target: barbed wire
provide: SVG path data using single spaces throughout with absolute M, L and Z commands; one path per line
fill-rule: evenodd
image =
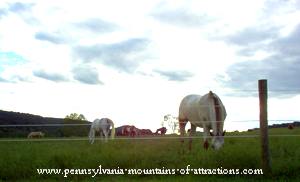
M 54 127 L 61 126 L 59 127 L 70 126 L 91 126 L 92 123 L 72 123 L 68 124 L 0 124 L 0 128 L 7 127 Z M 270 119 L 269 122 L 300 122 L 300 119 Z M 225 120 L 224 123 L 231 122 L 259 122 L 259 120 L 258 119 L 254 119 L 252 120 L 231 120 L 229 121 Z M 193 121 L 193 123 L 221 123 L 224 121 Z
M 52 127 L 59 126 L 89 126 L 93 123 L 88 123 L 80 124 L 76 123 L 78 124 L 15 124 L 17 125 L 12 124 L 4 125 L 0 124 L 0 128 L 3 127 L 33 127 L 48 126 Z
M 151 137 L 117 137 L 113 139 L 112 138 L 108 138 L 106 139 L 97 137 L 93 139 L 102 141 L 109 140 L 113 141 L 114 140 L 159 140 L 164 139 L 162 140 L 175 139 L 185 139 L 183 140 L 192 139 L 202 139 L 206 138 L 208 139 L 213 137 L 209 136 L 206 137 L 202 136 L 183 136 L 185 137 L 177 136 L 155 136 Z M 40 142 L 51 141 L 89 141 L 89 137 L 83 137 L 81 138 L 39 138 L 33 139 L 23 138 L 11 139 L 13 138 L 7 139 L 0 139 L 0 142 L 35 142 L 42 141 Z M 229 136 L 224 136 L 224 138 L 258 138 L 261 136 L 259 135 L 227 135 Z M 272 134 L 268 136 L 271 137 L 300 137 L 300 134 Z
M 269 89 L 266 91 L 271 92 L 300 92 L 300 89 Z M 237 92 L 259 92 L 259 90 L 257 89 L 252 89 L 254 90 L 250 89 L 232 89 L 228 91 Z
M 228 88 L 224 88 L 210 87 L 206 87 L 201 89 L 202 93 L 202 95 L 204 95 L 210 91 L 214 92 L 212 93 L 217 93 L 217 94 L 225 91 L 232 92 L 259 92 L 259 90 L 257 89 L 246 89 L 240 88 L 242 89 Z M 286 89 L 281 88 L 277 88 L 269 86 L 268 91 L 269 92 L 300 92 L 300 88 Z

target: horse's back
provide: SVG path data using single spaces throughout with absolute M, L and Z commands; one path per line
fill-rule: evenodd
M 93 128 L 97 130 L 98 131 L 100 129 L 104 129 L 109 128 L 112 122 L 110 119 L 106 118 L 103 118 L 99 119 L 95 119 L 92 124 Z
M 202 96 L 198 95 L 188 95 L 182 99 L 179 109 L 179 120 L 183 120 L 192 122 L 195 125 L 201 127 L 204 125 L 201 121 L 208 121 L 215 120 L 210 116 L 211 110 L 211 106 L 214 105 L 214 99 L 212 98 L 216 98 L 221 109 L 220 111 L 221 117 L 220 119 L 223 121 L 225 120 L 227 114 L 224 106 L 222 102 L 218 96 L 216 94 L 210 95 L 212 93 L 209 93 Z
M 92 128 L 94 128 L 97 132 L 99 127 L 100 129 L 100 119 L 96 119 L 92 122 L 91 127 Z
M 202 127 L 202 125 L 201 121 L 205 121 L 208 120 L 209 111 L 208 102 L 209 102 L 207 94 L 203 96 L 194 94 L 192 95 L 188 95 L 185 97 L 183 99 L 180 104 L 179 111 L 179 120 L 183 120 L 192 122 L 195 125 L 199 127 Z
M 182 120 L 186 120 L 190 121 L 194 120 L 198 120 L 198 111 L 197 111 L 200 99 L 201 99 L 201 96 L 199 95 L 186 95 L 182 100 L 180 104 L 179 111 L 179 119 Z

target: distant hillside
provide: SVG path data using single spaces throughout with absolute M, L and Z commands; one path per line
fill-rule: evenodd
M 269 126 L 269 128 L 285 128 L 289 126 L 290 124 L 294 126 L 295 127 L 299 127 L 300 126 L 300 122 L 296 121 L 292 122 L 294 123 L 289 123 L 275 124 Z
M 85 126 L 62 126 L 62 124 L 89 124 L 89 121 L 67 120 L 60 118 L 55 118 L 45 117 L 24 113 L 15 112 L 11 112 L 0 110 L 0 137 L 26 137 L 30 131 L 41 131 L 45 133 L 47 137 L 57 137 L 80 136 L 88 136 L 89 126 L 83 125 Z M 54 126 L 8 126 L 3 125 L 46 125 L 49 124 L 56 125 Z
M 300 127 L 300 122 L 299 121 L 295 121 L 292 123 L 286 123 L 276 124 L 270 125 L 267 127 L 272 128 L 286 128 L 290 125 L 293 125 L 295 127 Z M 248 129 L 248 131 L 258 130 L 260 128 L 255 128 L 253 129 Z

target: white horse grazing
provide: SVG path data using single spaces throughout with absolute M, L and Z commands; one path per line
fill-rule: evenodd
M 39 131 L 40 132 L 30 132 L 27 137 L 28 138 L 40 138 L 44 137 L 45 134 L 44 133 Z
M 224 144 L 224 140 L 225 130 L 223 133 L 223 127 L 226 116 L 226 111 L 224 106 L 222 102 L 218 96 L 211 91 L 209 93 L 201 97 L 200 95 L 189 95 L 183 98 L 180 105 L 179 110 L 179 118 L 178 116 L 181 137 L 184 137 L 186 123 L 189 121 L 191 125 L 190 136 L 191 136 L 189 144 L 189 149 L 191 149 L 192 141 L 192 137 L 196 131 L 196 127 L 200 127 L 203 128 L 204 140 L 204 148 L 208 149 L 209 144 L 208 143 L 208 135 L 210 134 L 212 138 L 212 147 L 217 150 L 221 148 Z M 212 128 L 213 132 L 209 132 Z
M 94 143 L 95 135 L 96 132 L 100 132 L 100 133 L 101 138 L 104 134 L 106 143 L 108 138 L 109 132 L 110 132 L 111 139 L 113 139 L 115 135 L 115 129 L 113 121 L 107 118 L 103 118 L 101 119 L 95 119 L 92 124 L 90 129 L 89 136 L 90 143 L 92 144 Z M 111 132 L 110 131 L 110 127 L 112 127 Z

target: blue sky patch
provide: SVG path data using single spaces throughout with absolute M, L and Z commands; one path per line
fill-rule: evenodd
M 3 71 L 4 67 L 7 66 L 12 66 L 20 64 L 26 62 L 26 60 L 20 55 L 14 52 L 1 52 L 0 50 L 0 71 Z

